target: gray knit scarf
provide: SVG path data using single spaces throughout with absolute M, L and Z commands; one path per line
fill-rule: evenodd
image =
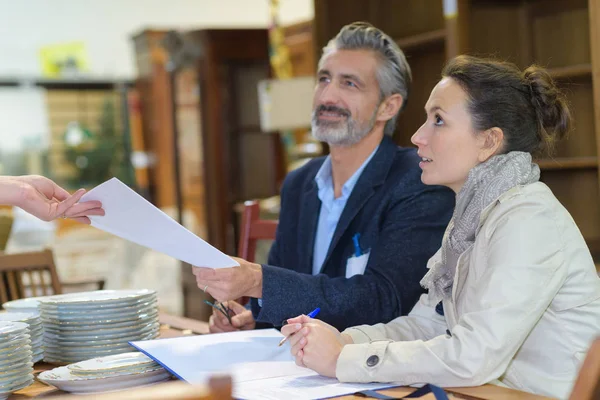
M 454 277 L 459 256 L 474 243 L 482 211 L 504 193 L 515 186 L 533 183 L 539 181 L 540 171 L 538 166 L 532 163 L 532 159 L 530 153 L 513 151 L 507 154 L 497 155 L 471 169 L 464 185 L 457 195 L 454 213 L 444 235 L 441 250 L 441 261 L 432 266 L 428 272 L 420 282 L 423 287 L 429 290 L 429 296 L 436 302 L 451 298 Z

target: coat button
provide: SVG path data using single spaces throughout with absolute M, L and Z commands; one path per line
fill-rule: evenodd
M 372 355 L 367 359 L 366 363 L 368 367 L 373 367 L 378 364 L 379 360 L 379 357 L 376 355 Z

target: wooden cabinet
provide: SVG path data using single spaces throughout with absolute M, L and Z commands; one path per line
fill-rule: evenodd
M 534 63 L 548 68 L 552 76 L 566 92 L 571 106 L 574 119 L 574 128 L 566 140 L 560 141 L 552 158 L 536 160 L 542 169 L 541 180 L 545 182 L 571 214 L 576 222 L 596 259 L 600 257 L 600 199 L 598 165 L 598 151 L 600 140 L 600 111 L 599 82 L 600 62 L 599 54 L 600 37 L 596 27 L 600 21 L 600 3 L 595 0 L 579 0 L 493 1 L 473 0 L 468 3 L 468 23 L 465 28 L 468 33 L 468 43 L 463 43 L 462 51 L 479 55 L 491 55 L 514 62 L 522 69 Z
M 157 156 L 157 163 L 151 173 L 156 202 L 160 206 L 175 206 L 179 202 L 185 211 L 192 212 L 197 223 L 196 234 L 226 253 L 234 255 L 239 235 L 234 205 L 245 200 L 270 197 L 278 194 L 285 172 L 282 148 L 278 134 L 261 132 L 257 88 L 259 80 L 270 78 L 267 29 L 209 29 L 186 32 L 180 34 L 152 31 L 147 31 L 135 38 L 139 75 L 138 85 L 140 92 L 146 144 Z M 196 309 L 202 294 L 195 286 L 194 278 L 188 279 L 189 266 L 183 284 L 187 316 L 203 318 Z M 171 35 L 178 44 L 165 51 L 166 35 Z M 172 73 L 167 72 L 167 67 L 172 68 Z
M 568 138 L 560 143 L 553 158 L 537 160 L 542 170 L 542 178 L 572 215 L 583 234 L 595 258 L 600 258 L 600 185 L 598 157 L 600 146 L 600 18 L 600 0 L 385 0 L 357 1 L 339 0 L 315 0 L 315 39 L 318 59 L 322 47 L 347 23 L 362 20 L 370 22 L 390 35 L 405 52 L 413 73 L 413 82 L 407 106 L 400 117 L 395 139 L 400 145 L 411 146 L 410 137 L 425 120 L 423 108 L 433 87 L 439 79 L 443 65 L 448 58 L 465 53 L 482 56 L 490 56 L 514 62 L 522 68 L 534 63 L 547 67 L 555 79 L 566 89 L 574 116 L 575 128 Z

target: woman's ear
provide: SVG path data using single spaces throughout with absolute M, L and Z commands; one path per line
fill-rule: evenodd
M 383 121 L 387 121 L 394 117 L 398 112 L 402 106 L 404 101 L 402 96 L 399 94 L 393 94 L 385 99 L 379 106 L 377 116 L 377 120 Z
M 499 152 L 502 148 L 504 137 L 502 129 L 497 127 L 493 127 L 481 133 L 481 146 L 478 158 L 479 162 L 485 162 L 491 157 Z

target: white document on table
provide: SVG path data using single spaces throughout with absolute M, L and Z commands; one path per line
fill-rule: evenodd
M 358 391 L 379 389 L 398 385 L 381 383 L 369 384 L 354 384 L 340 383 L 337 379 L 323 377 L 311 370 L 296 366 L 290 352 L 289 342 L 279 348 L 278 343 L 284 336 L 276 329 L 260 329 L 262 330 L 241 331 L 226 333 L 132 342 L 129 343 L 156 361 L 180 379 L 196 384 L 206 384 L 211 376 L 217 374 L 228 374 L 232 376 L 234 399 L 290 399 L 294 400 L 317 399 L 354 393 Z
M 105 216 L 90 216 L 91 225 L 97 228 L 122 238 L 173 257 L 193 265 L 214 268 L 221 268 L 239 266 L 237 262 L 191 232 L 116 178 L 112 178 L 94 188 L 85 194 L 80 201 L 100 200 L 105 211 Z

